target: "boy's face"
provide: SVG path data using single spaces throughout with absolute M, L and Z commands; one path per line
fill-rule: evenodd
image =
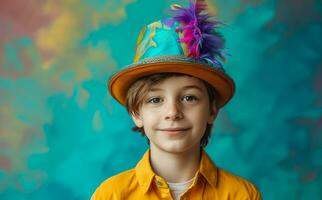
M 159 83 L 152 86 L 144 98 L 142 105 L 139 110 L 139 116 L 131 115 L 137 127 L 143 127 L 146 135 L 149 139 L 151 148 L 156 148 L 163 151 L 180 153 L 191 149 L 193 148 L 200 148 L 200 141 L 206 129 L 207 123 L 212 124 L 217 114 L 217 110 L 214 104 L 210 105 L 209 99 L 206 87 L 202 81 L 196 78 L 188 76 L 177 76 L 167 78 Z

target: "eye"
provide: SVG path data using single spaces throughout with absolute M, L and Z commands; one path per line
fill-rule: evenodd
M 192 95 L 187 95 L 181 98 L 183 99 L 181 100 L 189 102 L 197 101 L 199 99 Z
M 151 97 L 153 98 L 148 99 L 147 103 L 157 104 L 162 102 L 162 99 L 158 97 Z

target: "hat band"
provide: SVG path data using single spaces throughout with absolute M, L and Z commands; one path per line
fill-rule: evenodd
M 153 57 L 145 58 L 137 62 L 127 66 L 128 67 L 133 67 L 138 65 L 142 65 L 151 63 L 172 62 L 177 62 L 190 63 L 207 65 L 210 67 L 211 67 L 224 73 L 225 73 L 225 69 L 221 66 L 215 65 L 213 62 L 209 61 L 205 60 L 207 59 L 198 60 L 183 56 L 173 55 L 175 56 L 157 56 Z

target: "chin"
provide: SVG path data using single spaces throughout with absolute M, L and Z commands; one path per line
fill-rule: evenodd
M 171 144 L 163 145 L 159 146 L 161 150 L 162 150 L 169 153 L 182 153 L 190 150 L 192 150 L 190 149 L 194 147 L 188 144 L 176 143 L 175 142 Z

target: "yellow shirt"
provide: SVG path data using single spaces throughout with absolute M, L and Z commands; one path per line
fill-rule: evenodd
M 150 151 L 148 150 L 143 157 L 134 168 L 109 178 L 102 183 L 96 190 L 91 199 L 92 200 L 117 200 L 122 199 L 147 200 L 172 199 L 168 185 L 164 179 L 153 172 L 149 159 Z M 221 200 L 261 200 L 261 195 L 254 185 L 242 178 L 234 175 L 220 168 L 217 168 L 203 149 L 202 153 L 200 165 L 192 184 L 181 196 L 180 200 L 202 200 L 212 199 Z

